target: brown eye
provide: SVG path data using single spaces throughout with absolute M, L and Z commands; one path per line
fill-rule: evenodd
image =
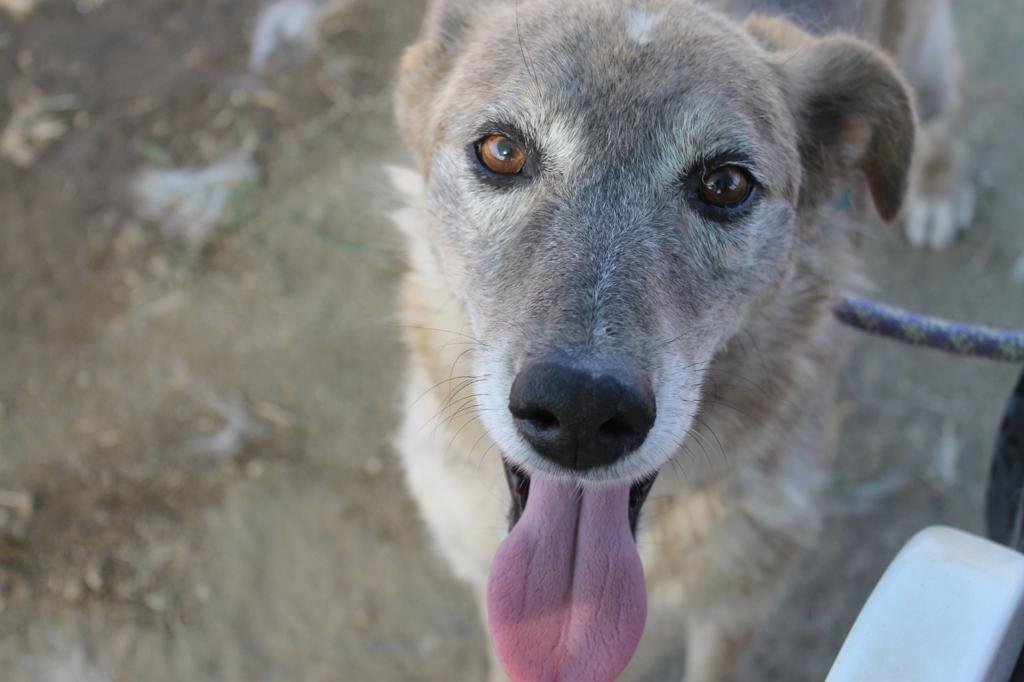
M 522 148 L 505 135 L 491 135 L 478 142 L 477 150 L 480 161 L 492 172 L 504 175 L 515 175 L 522 170 L 526 162 L 526 155 Z
M 705 202 L 713 206 L 723 208 L 733 208 L 744 202 L 750 194 L 753 188 L 753 182 L 749 174 L 743 169 L 737 166 L 726 165 L 706 173 L 701 179 L 699 189 L 700 198 Z

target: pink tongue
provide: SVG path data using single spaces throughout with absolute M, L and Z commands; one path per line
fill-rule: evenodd
M 491 639 L 506 671 L 515 682 L 612 682 L 629 663 L 640 639 L 646 619 L 646 598 L 643 570 L 628 522 L 629 485 L 584 489 L 538 476 L 532 479 L 525 513 L 499 548 L 490 573 L 487 596 Z

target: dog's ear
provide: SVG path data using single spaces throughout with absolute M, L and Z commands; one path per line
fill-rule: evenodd
M 427 105 L 440 88 L 451 67 L 469 23 L 472 12 L 481 6 L 499 0 L 434 0 L 428 9 L 420 39 L 406 50 L 400 63 L 395 101 L 397 122 L 400 130 L 409 144 L 422 154 L 426 148 L 422 133 L 429 118 Z
M 800 149 L 805 175 L 801 196 L 801 205 L 814 205 L 828 199 L 838 183 L 854 168 L 863 172 L 879 215 L 889 221 L 898 215 L 906 190 L 914 144 L 916 121 L 911 92 L 891 63 L 880 51 L 866 43 L 847 36 L 813 37 L 784 20 L 757 16 L 747 20 L 747 31 L 765 47 L 776 54 L 792 109 L 799 125 Z
M 804 31 L 789 21 L 782 18 L 764 15 L 754 14 L 745 21 L 744 26 L 749 34 L 756 39 L 761 46 L 772 52 L 790 51 L 805 46 L 814 41 L 814 37 Z

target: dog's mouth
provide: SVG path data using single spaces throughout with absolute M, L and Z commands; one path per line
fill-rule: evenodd
M 525 511 L 530 491 L 530 476 L 521 468 L 503 459 L 505 475 L 511 497 L 511 501 L 508 514 L 509 530 L 513 529 Z M 653 486 L 658 474 L 656 472 L 630 485 L 629 494 L 628 519 L 631 532 L 635 540 L 641 511 Z
M 531 477 L 521 469 L 506 463 L 505 471 L 511 495 L 510 532 L 499 549 L 490 572 L 487 597 L 490 631 L 498 657 L 513 680 L 589 680 L 603 682 L 615 681 L 629 662 L 642 634 L 646 617 L 646 589 L 635 537 L 639 515 L 654 482 L 654 475 L 634 484 L 587 485 L 539 475 Z

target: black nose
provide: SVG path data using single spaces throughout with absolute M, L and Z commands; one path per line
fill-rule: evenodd
M 519 431 L 540 455 L 567 468 L 580 471 L 611 464 L 640 447 L 654 423 L 656 415 L 655 400 L 650 386 L 629 378 L 624 372 L 594 372 L 562 362 L 537 362 L 525 366 L 518 374 L 511 389 L 509 407 Z

